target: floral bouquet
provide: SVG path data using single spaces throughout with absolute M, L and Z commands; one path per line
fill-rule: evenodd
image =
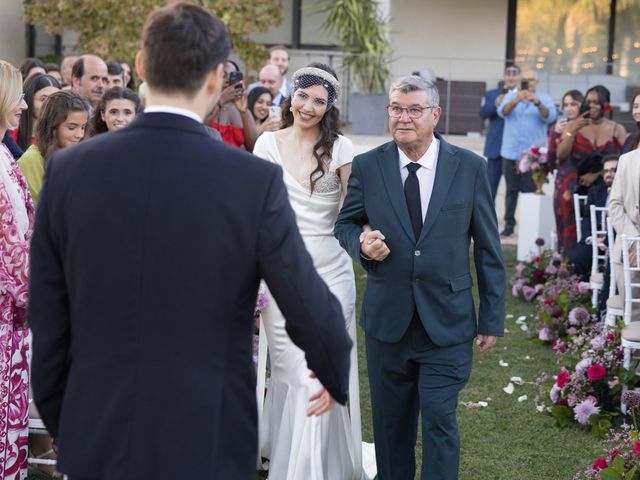
M 544 285 L 549 279 L 557 277 L 561 271 L 562 256 L 558 253 L 551 250 L 547 249 L 523 262 L 519 262 L 515 268 L 515 273 L 511 279 L 512 295 L 530 302 L 536 298 L 542 291 Z
M 620 403 L 623 386 L 634 388 L 640 379 L 635 373 L 635 368 L 627 371 L 623 366 L 623 350 L 620 344 L 619 333 L 603 332 L 593 328 L 583 336 L 583 350 L 578 361 L 573 370 L 562 367 L 549 394 L 553 405 L 551 412 L 558 426 L 563 427 L 575 421 L 582 425 L 590 426 L 593 436 L 603 436 L 611 426 L 611 417 L 620 415 Z
M 254 314 L 257 319 L 261 314 L 261 313 L 268 304 L 268 298 L 266 286 L 262 281 L 259 287 Z
M 519 163 L 519 171 L 522 173 L 531 172 L 533 180 L 537 187 L 536 194 L 543 195 L 542 189 L 542 185 L 547 182 L 547 177 L 553 170 L 553 166 L 549 161 L 546 147 L 531 147 L 526 151 L 524 152 Z
M 577 276 L 561 277 L 548 281 L 543 287 L 537 299 L 538 304 L 533 329 L 538 335 L 538 341 L 552 343 L 558 339 L 565 339 L 578 333 L 585 328 L 594 324 L 597 320 L 591 311 L 590 287 L 588 283 L 580 281 Z
M 625 480 L 640 480 L 640 450 L 639 431 L 633 426 L 624 424 L 619 430 L 610 430 L 604 440 L 605 451 L 603 456 L 594 461 L 592 465 L 583 472 L 577 473 L 572 480 L 602 480 L 606 479 Z

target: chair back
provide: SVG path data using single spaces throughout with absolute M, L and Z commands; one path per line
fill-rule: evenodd
M 608 255 L 610 270 L 609 294 L 608 298 L 613 298 L 616 294 L 616 273 L 617 269 L 615 264 L 613 261 L 613 257 L 612 253 L 615 239 L 614 238 L 614 231 L 612 222 L 610 217 L 607 217 L 607 231 L 608 251 Z
M 638 278 L 637 272 L 640 272 L 640 268 L 638 260 L 640 257 L 640 236 L 632 236 L 622 235 L 622 251 L 625 295 L 624 316 L 624 320 L 625 324 L 629 324 L 632 319 L 632 314 L 633 304 L 640 304 L 640 281 L 632 282 L 633 277 Z M 635 252 L 636 260 L 635 265 L 631 265 L 630 258 L 631 251 Z M 634 298 L 634 291 L 636 295 Z
M 596 274 L 600 271 L 600 267 L 604 266 L 607 256 L 607 251 L 604 239 L 607 234 L 607 207 L 598 207 L 594 205 L 590 205 L 590 215 L 592 255 L 592 263 L 591 274 L 592 276 Z
M 576 224 L 577 242 L 580 242 L 582 239 L 582 210 L 583 206 L 586 206 L 588 197 L 587 195 L 580 195 L 574 192 L 573 199 L 574 213 Z

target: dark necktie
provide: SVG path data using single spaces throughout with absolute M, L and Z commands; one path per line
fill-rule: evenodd
M 418 240 L 423 224 L 423 219 L 421 205 L 419 181 L 415 172 L 422 166 L 417 163 L 409 163 L 407 166 L 409 173 L 404 185 L 404 190 L 409 214 L 416 241 Z

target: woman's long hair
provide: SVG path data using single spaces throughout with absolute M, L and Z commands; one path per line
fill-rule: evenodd
M 25 95 L 25 101 L 28 107 L 21 117 L 18 130 L 17 143 L 24 151 L 31 145 L 34 128 L 36 121 L 35 115 L 34 100 L 35 94 L 39 91 L 47 87 L 53 87 L 60 89 L 61 87 L 58 81 L 50 75 L 38 73 L 29 78 L 24 84 L 23 90 Z
M 586 99 L 590 92 L 596 92 L 598 98 L 598 102 L 602 109 L 602 114 L 604 118 L 608 112 L 608 118 L 611 119 L 612 117 L 612 111 L 610 107 L 610 92 L 607 88 L 602 85 L 597 85 L 588 89 L 585 94 L 584 97 L 583 105 L 586 104 Z
M 325 174 L 326 167 L 331 161 L 331 156 L 334 142 L 341 133 L 339 129 L 339 109 L 334 105 L 328 108 L 319 124 L 321 133 L 320 140 L 313 146 L 313 155 L 317 162 L 317 166 L 309 176 L 312 194 L 317 181 Z M 291 103 L 295 90 L 282 104 L 282 121 L 285 128 L 293 125 L 294 121 L 293 113 L 291 111 Z M 331 74 L 337 79 L 336 73 L 330 66 L 321 63 L 313 62 L 307 66 L 321 69 Z M 315 179 L 314 176 L 318 173 L 321 173 Z M 322 84 L 319 80 L 317 84 Z
M 46 163 L 47 159 L 58 149 L 58 142 L 56 130 L 67 118 L 72 112 L 85 112 L 88 114 L 90 110 L 89 104 L 78 94 L 69 90 L 65 90 L 53 94 L 46 99 L 43 105 L 36 128 L 37 144 L 38 148 Z
M 141 102 L 140 98 L 135 92 L 128 88 L 114 87 L 105 92 L 98 106 L 92 116 L 87 127 L 87 137 L 91 137 L 108 131 L 108 127 L 102 117 L 106 110 L 108 103 L 114 100 L 123 99 L 131 101 L 134 105 L 136 115 L 141 111 Z

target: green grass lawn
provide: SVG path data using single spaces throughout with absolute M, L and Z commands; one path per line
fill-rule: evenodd
M 483 354 L 475 352 L 472 376 L 466 388 L 461 392 L 460 401 L 488 401 L 489 407 L 479 409 L 469 409 L 459 406 L 458 416 L 462 442 L 460 480 L 568 480 L 578 471 L 588 467 L 601 452 L 600 442 L 592 438 L 589 432 L 573 427 L 558 430 L 549 414 L 537 412 L 533 401 L 538 389 L 533 385 L 516 386 L 513 396 L 502 392 L 512 376 L 519 376 L 525 381 L 532 381 L 543 372 L 553 376 L 557 368 L 554 351 L 547 347 L 533 345 L 515 321 L 519 316 L 532 314 L 534 306 L 522 303 L 508 293 L 506 300 L 506 313 L 514 316 L 506 321 L 507 333 L 492 350 Z M 363 335 L 359 328 L 359 347 L 363 439 L 372 443 L 373 437 Z M 516 259 L 516 248 L 504 246 L 504 253 L 508 279 L 512 275 Z M 356 274 L 358 293 L 358 313 L 364 287 L 365 272 L 358 268 Z M 418 465 L 418 480 L 420 469 L 421 445 L 419 433 L 416 454 Z M 526 394 L 529 400 L 519 403 L 516 398 Z M 500 367 L 499 360 L 509 363 L 509 367 Z

